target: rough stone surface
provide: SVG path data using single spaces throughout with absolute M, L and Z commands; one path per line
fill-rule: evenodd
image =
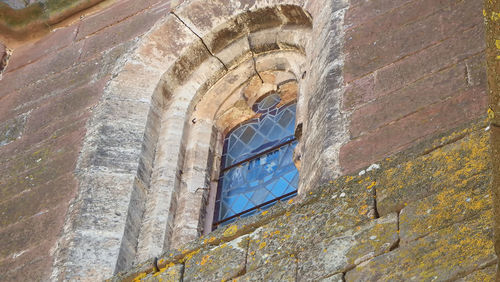
M 0 124 L 0 146 L 6 145 L 18 139 L 22 136 L 27 119 L 27 115 L 21 115 L 12 119 L 4 122 Z
M 157 272 L 153 272 L 148 274 L 144 273 L 139 278 L 139 275 L 136 279 L 142 282 L 177 282 L 182 281 L 183 277 L 184 265 L 180 264 L 169 264 L 164 267 L 160 268 Z
M 463 139 L 411 161 L 406 162 L 388 170 L 384 175 L 377 179 L 377 201 L 377 209 L 380 215 L 383 215 L 400 210 L 411 202 L 442 190 L 452 185 L 460 187 L 460 185 L 466 186 L 468 179 L 479 174 L 484 174 L 488 175 L 487 171 L 490 169 L 489 148 L 489 139 L 488 132 L 484 130 L 479 130 Z
M 246 253 L 248 248 L 248 237 L 244 236 L 237 239 L 206 251 L 202 250 L 185 259 L 185 265 L 184 280 L 188 281 L 225 280 L 229 280 L 238 276 L 244 272 L 245 268 Z
M 335 237 L 327 238 L 318 243 L 314 244 L 299 255 L 298 281 L 314 281 L 335 274 L 342 273 L 371 258 L 387 252 L 397 244 L 398 240 L 398 218 L 396 214 L 391 214 L 386 217 L 378 219 L 367 224 L 341 233 Z
M 296 281 L 296 275 L 298 260 L 296 257 L 285 257 L 283 259 L 271 262 L 262 267 L 250 272 L 248 272 L 244 275 L 236 278 L 237 281 L 271 281 L 275 282 L 284 281 Z
M 496 256 L 493 249 L 493 242 L 492 209 L 468 221 L 459 223 L 440 230 L 428 236 L 401 247 L 389 253 L 375 258 L 370 261 L 355 268 L 346 274 L 346 281 L 405 280 L 414 279 L 425 280 L 432 279 L 436 281 L 445 281 L 455 279 L 478 268 L 482 268 L 496 261 Z
M 482 281 L 487 282 L 491 282 L 496 281 L 497 265 L 492 265 L 474 272 L 462 278 L 456 281 L 465 282 Z

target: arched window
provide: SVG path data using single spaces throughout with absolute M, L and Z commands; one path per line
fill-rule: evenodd
M 252 108 L 260 116 L 244 123 L 231 130 L 225 137 L 224 142 L 220 176 L 217 194 L 213 227 L 234 221 L 238 217 L 251 215 L 260 209 L 265 209 L 279 200 L 287 199 L 296 195 L 298 182 L 298 171 L 293 162 L 293 151 L 297 143 L 294 135 L 296 106 L 295 102 L 284 105 L 280 104 L 280 96 L 275 93 L 262 98 Z

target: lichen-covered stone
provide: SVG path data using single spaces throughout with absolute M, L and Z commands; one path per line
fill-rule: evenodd
M 185 260 L 185 264 L 184 281 L 205 281 L 226 280 L 234 278 L 241 274 L 245 269 L 246 258 L 248 245 L 248 236 L 242 236 L 230 242 L 221 245 L 212 249 L 207 249 L 201 250 L 187 256 Z
M 492 198 L 490 194 L 490 181 L 491 177 L 490 173 L 483 173 L 464 180 L 459 183 L 451 184 L 438 193 L 409 204 L 401 211 L 400 218 L 400 234 L 402 245 L 408 242 L 424 236 L 435 231 L 474 216 L 486 210 L 491 209 L 493 205 Z
M 459 282 L 474 282 L 478 281 L 487 282 L 491 282 L 496 281 L 495 277 L 496 277 L 497 270 L 497 266 L 495 263 L 494 265 L 481 269 L 470 274 L 462 278 L 457 280 Z
M 260 267 L 269 262 L 306 250 L 324 240 L 370 220 L 370 212 L 374 205 L 372 189 L 372 183 L 368 177 L 356 179 L 352 178 L 343 178 L 331 185 L 310 193 L 311 198 L 309 202 L 299 205 L 288 211 L 284 215 L 261 227 L 251 234 L 247 268 L 250 271 Z
M 291 256 L 275 261 L 271 262 L 260 268 L 253 271 L 249 272 L 242 276 L 234 279 L 239 282 L 248 281 L 273 281 L 277 282 L 286 281 L 296 281 L 297 259 L 295 256 Z
M 319 282 L 344 282 L 344 276 L 341 272 L 340 274 L 333 275 L 329 277 L 321 279 Z
M 346 273 L 346 281 L 406 281 L 410 280 L 427 281 L 446 281 L 458 278 L 462 275 L 473 272 L 493 263 L 496 259 L 493 244 L 492 210 L 488 210 L 472 220 L 455 224 L 447 228 L 442 229 L 427 236 L 400 247 L 386 254 L 374 258 Z
M 452 185 L 458 185 L 463 181 L 479 173 L 483 173 L 491 167 L 489 157 L 489 136 L 487 132 L 483 130 L 479 130 L 456 142 L 437 149 L 427 154 L 415 159 L 411 159 L 394 167 L 383 171 L 377 178 L 377 184 L 375 188 L 377 191 L 377 211 L 382 215 L 400 210 L 407 205 L 412 202 L 442 190 L 446 187 Z
M 184 266 L 181 264 L 170 264 L 162 268 L 160 268 L 158 272 L 154 272 L 147 274 L 144 273 L 139 275 L 134 279 L 139 280 L 139 278 L 141 282 L 178 282 L 182 281 L 183 270 Z
M 299 258 L 298 281 L 315 281 L 333 274 L 344 272 L 365 261 L 375 256 L 389 251 L 398 241 L 398 219 L 397 214 L 391 214 L 385 217 L 375 220 L 342 233 L 338 236 L 326 239 L 319 243 L 312 246 L 303 252 L 299 253 Z

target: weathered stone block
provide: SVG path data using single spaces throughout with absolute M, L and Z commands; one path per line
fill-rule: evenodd
M 55 29 L 51 33 L 35 43 L 27 44 L 15 49 L 10 59 L 8 67 L 6 71 L 10 72 L 38 60 L 42 57 L 51 53 L 56 52 L 60 49 L 65 47 L 72 43 L 76 35 L 79 26 L 75 24 L 67 27 Z
M 242 236 L 230 242 L 221 245 L 212 249 L 207 249 L 197 252 L 191 256 L 188 256 L 185 263 L 184 281 L 203 281 L 228 280 L 236 277 L 242 273 L 245 269 L 245 263 L 248 246 L 248 236 Z
M 419 21 L 412 22 L 392 32 L 383 33 L 383 31 L 378 32 L 380 36 L 350 49 L 346 59 L 345 78 L 348 82 L 374 71 L 408 55 L 423 49 L 439 42 L 453 34 L 469 29 L 481 23 L 482 19 L 480 12 L 483 4 L 476 1 L 465 1 L 453 5 L 452 9 L 444 9 L 434 14 Z M 471 14 L 471 10 L 478 11 Z
M 110 49 L 114 46 L 127 41 L 144 33 L 160 18 L 165 14 L 165 10 L 168 10 L 166 6 L 161 9 L 155 10 L 147 10 L 140 13 L 129 19 L 127 19 L 108 28 L 104 29 L 79 42 L 86 42 L 82 49 L 80 61 L 85 61 L 98 56 L 103 52 Z
M 397 62 L 381 69 L 376 71 L 375 96 L 379 97 L 387 94 L 436 71 L 457 63 L 480 52 L 485 48 L 483 39 L 484 30 L 484 26 L 480 24 L 473 28 L 460 33 L 453 37 Z M 464 78 L 464 74 L 465 72 L 460 77 Z M 468 80 L 467 77 L 464 81 Z
M 311 246 L 303 252 L 299 253 L 298 281 L 316 281 L 334 274 L 345 272 L 364 261 L 388 251 L 398 243 L 398 218 L 397 214 L 392 214 L 387 216 L 349 230 L 339 234 L 340 236 L 328 238 L 318 243 Z
M 394 9 L 401 9 L 401 6 L 411 1 L 407 0 L 398 0 L 394 1 L 386 0 L 368 1 L 358 0 L 354 0 L 350 2 L 351 6 L 348 13 L 346 15 L 345 22 L 348 27 L 353 27 L 361 24 L 364 22 L 372 20 L 378 16 L 387 12 Z
M 183 277 L 184 265 L 180 264 L 168 264 L 164 268 L 160 268 L 158 272 L 147 274 L 146 273 L 140 274 L 134 279 L 139 280 L 142 282 L 178 282 L 183 281 L 182 278 Z
M 148 8 L 160 0 L 151 0 L 139 1 L 129 0 L 127 1 L 121 1 L 100 12 L 88 17 L 83 18 L 79 27 L 78 34 L 75 40 L 79 40 L 92 35 L 100 30 L 118 23 L 127 18 L 136 16 L 140 12 Z M 168 1 L 166 4 L 169 5 Z
M 493 215 L 492 210 L 488 210 L 479 216 L 469 221 L 458 223 L 452 226 L 440 230 L 425 237 L 400 247 L 389 253 L 376 257 L 346 273 L 346 281 L 397 281 L 420 280 L 449 281 L 471 272 L 492 264 L 496 259 L 493 244 Z
M 480 173 L 485 173 L 490 167 L 490 162 L 488 153 L 489 147 L 489 142 L 488 133 L 483 130 L 480 130 L 459 141 L 435 150 L 430 153 L 387 170 L 377 179 L 377 210 L 382 215 L 400 210 L 408 204 L 421 198 L 437 192 L 451 185 L 459 185 L 471 177 Z
M 83 44 L 82 42 L 78 42 L 61 49 L 57 53 L 52 53 L 42 58 L 35 63 L 27 65 L 14 71 L 10 72 L 4 74 L 2 80 L 9 83 L 2 83 L 2 88 L 0 88 L 0 97 L 19 89 L 23 88 L 50 75 L 62 72 L 64 70 L 68 69 L 76 63 L 76 59 L 80 56 Z
M 451 68 L 434 74 L 404 88 L 382 97 L 354 111 L 352 115 L 352 119 L 350 128 L 351 138 L 353 139 L 367 132 L 374 131 L 381 127 L 406 116 L 422 108 L 435 103 L 443 101 L 447 98 L 458 94 L 465 90 L 468 86 L 464 77 L 466 70 L 465 64 L 459 64 Z
M 462 282 L 476 282 L 474 281 L 491 282 L 496 281 L 497 267 L 496 263 L 494 265 L 478 270 L 464 277 L 457 280 L 455 281 Z
M 270 223 L 261 227 L 251 234 L 247 266 L 247 270 L 252 271 L 270 262 L 308 249 L 313 245 L 320 243 L 326 238 L 330 238 L 369 220 L 374 203 L 371 187 L 372 183 L 369 178 L 348 182 L 353 179 L 341 179 L 348 183 L 342 183 L 338 186 L 327 188 L 319 192 L 317 200 L 286 212 L 285 215 Z
M 271 262 L 260 268 L 250 272 L 248 272 L 244 275 L 236 278 L 235 281 L 271 281 L 275 282 L 288 281 L 300 281 L 296 279 L 297 263 L 297 258 L 293 257 L 285 257 L 283 259 Z
M 473 88 L 454 97 L 437 104 L 431 105 L 417 112 L 392 123 L 374 132 L 353 140 L 342 147 L 340 153 L 340 164 L 344 173 L 352 173 L 381 159 L 395 153 L 403 150 L 417 143 L 422 140 L 427 136 L 434 134 L 459 125 L 479 117 L 483 114 L 486 107 L 487 99 L 484 88 Z
M 493 204 L 490 192 L 490 186 L 491 174 L 488 172 L 484 172 L 457 183 L 449 183 L 438 193 L 409 204 L 401 211 L 400 218 L 400 234 L 402 245 L 409 242 L 448 226 L 466 220 L 492 208 Z

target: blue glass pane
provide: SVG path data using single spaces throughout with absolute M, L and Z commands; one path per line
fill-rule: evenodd
M 244 160 L 263 151 L 293 138 L 294 132 L 296 105 L 293 104 L 273 110 L 259 118 L 252 119 L 239 127 L 228 135 L 225 140 L 224 151 L 224 157 L 229 156 L 224 164 L 224 168 Z
M 298 182 L 298 172 L 292 160 L 293 150 L 297 143 L 295 141 L 252 160 L 225 171 L 223 175 L 221 200 L 220 216 L 219 221 L 286 194 L 296 191 Z
M 296 104 L 275 108 L 280 100 L 279 95 L 271 95 L 256 104 L 256 108 L 262 115 L 258 118 L 253 119 L 240 126 L 226 136 L 223 147 L 222 166 L 223 173 L 220 184 L 221 194 L 218 200 L 219 206 L 219 220 L 223 220 L 274 199 L 296 191 L 298 182 L 298 172 L 292 160 L 293 150 L 296 145 L 296 141 L 283 145 L 294 138 Z M 261 154 L 265 151 L 276 147 L 273 151 Z M 233 168 L 227 169 L 237 163 L 241 163 Z M 271 205 L 266 205 L 262 209 Z M 257 212 L 253 211 L 249 214 Z

